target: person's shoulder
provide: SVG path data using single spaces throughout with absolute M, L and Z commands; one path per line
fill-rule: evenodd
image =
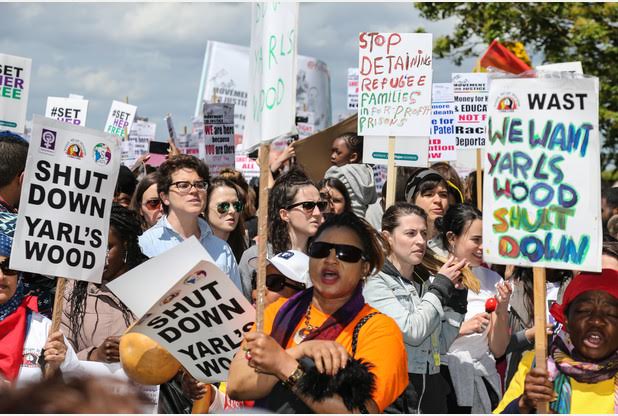
M 163 233 L 164 229 L 164 216 L 160 220 L 151 227 L 143 232 L 138 238 L 140 245 L 150 243 L 154 241 L 159 239 Z
M 373 314 L 363 326 L 364 332 L 378 333 L 383 336 L 397 338 L 402 338 L 401 331 L 395 321 L 387 315 L 382 313 L 368 304 L 366 304 L 361 311 L 361 319 L 371 314 Z

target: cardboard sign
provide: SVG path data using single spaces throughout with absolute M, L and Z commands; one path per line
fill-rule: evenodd
M 28 58 L 4 54 L 0 54 L 0 130 L 9 130 L 20 134 L 24 133 L 29 90 L 30 86 L 31 66 L 32 60 Z
M 139 319 L 130 331 L 148 335 L 174 356 L 193 377 L 205 383 L 226 381 L 230 363 L 243 338 L 244 333 L 253 326 L 255 311 L 227 275 L 216 266 L 210 256 L 194 236 L 179 245 L 135 268 L 111 282 L 108 286 L 113 293 L 120 298 Z
M 359 81 L 359 72 L 358 68 L 348 68 L 347 89 L 347 110 L 358 110 Z
M 123 141 L 129 131 L 130 133 L 136 113 L 137 111 L 137 107 L 123 102 L 114 100 L 112 103 L 105 126 L 104 131 L 111 134 L 121 137 Z
M 87 100 L 74 98 L 56 97 L 48 97 L 46 106 L 45 117 L 53 119 L 78 126 L 86 126 L 88 104 Z
M 601 247 L 602 241 L 599 148 L 598 101 L 594 78 L 578 79 L 551 79 L 492 79 L 489 94 L 489 138 L 484 166 L 484 184 L 483 208 L 484 261 L 491 263 L 591 271 L 601 271 Z
M 143 154 L 148 153 L 150 141 L 155 141 L 156 123 L 152 123 L 140 120 L 139 121 L 134 122 L 130 130 L 129 137 L 129 141 L 133 142 L 133 154 L 130 158 L 137 158 Z
M 204 135 L 205 163 L 208 165 L 211 177 L 217 176 L 224 168 L 234 168 L 235 164 L 234 122 L 234 106 L 230 104 L 204 104 Z
M 105 266 L 111 206 L 120 164 L 120 148 L 116 138 L 103 132 L 72 125 L 35 115 L 33 122 L 32 140 L 29 148 L 16 231 L 11 254 L 11 266 L 17 270 L 99 283 Z
M 432 115 L 428 154 L 429 162 L 448 161 L 452 161 L 457 159 L 455 131 L 455 120 L 454 105 L 453 88 L 451 83 L 433 83 Z
M 487 99 L 488 101 L 487 77 L 487 73 L 452 73 L 452 79 L 456 120 L 455 128 L 456 146 L 459 149 L 476 149 L 485 147 L 487 127 Z
M 250 77 L 246 123 L 242 146 L 243 151 L 250 152 L 262 143 L 269 142 L 275 138 L 295 132 L 296 92 L 296 68 L 298 7 L 298 3 L 252 3 L 252 23 L 249 71 Z
M 429 137 L 402 137 L 396 136 L 395 151 L 395 166 L 403 166 L 428 167 L 428 153 Z M 387 150 L 388 137 L 372 136 L 365 136 L 363 146 L 363 163 L 386 165 L 388 164 L 388 148 Z
M 199 91 L 194 115 L 201 117 L 204 102 L 233 104 L 235 109 L 234 119 L 235 143 L 238 144 L 242 142 L 247 112 L 250 78 L 248 70 L 250 59 L 248 47 L 212 41 L 208 41 L 206 49 Z M 323 62 L 312 57 L 297 55 L 296 111 L 314 112 L 314 131 L 319 131 L 330 126 L 332 122 L 332 113 L 330 83 L 330 76 L 327 65 Z
M 390 33 L 362 32 L 359 36 L 359 81 L 360 85 L 358 117 L 358 134 L 365 136 L 411 136 L 420 137 L 427 136 L 431 122 L 432 48 L 432 35 L 424 33 Z

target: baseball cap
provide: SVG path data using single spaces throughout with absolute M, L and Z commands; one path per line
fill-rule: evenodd
M 274 266 L 280 272 L 289 279 L 304 284 L 308 288 L 312 286 L 308 271 L 309 265 L 309 258 L 305 253 L 295 250 L 289 250 L 277 254 L 268 259 L 268 262 Z

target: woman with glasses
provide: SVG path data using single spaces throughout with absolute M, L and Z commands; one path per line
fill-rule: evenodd
M 209 186 L 206 205 L 206 218 L 212 230 L 214 235 L 227 242 L 230 246 L 237 261 L 240 261 L 241 256 L 247 247 L 247 242 L 243 218 L 242 215 L 244 207 L 245 198 L 242 189 L 237 185 L 229 180 L 218 177 L 213 180 Z
M 156 171 L 145 176 L 138 184 L 131 200 L 130 208 L 139 215 L 142 229 L 145 231 L 157 223 L 163 214 L 162 204 L 157 191 L 157 176 Z
M 335 178 L 325 178 L 319 182 L 318 186 L 322 199 L 328 202 L 328 207 L 325 213 L 340 214 L 346 211 L 352 211 L 351 199 L 345 185 L 339 180 Z
M 331 216 L 320 226 L 309 248 L 309 273 L 313 286 L 288 299 L 282 298 L 267 307 L 264 316 L 264 332 L 253 331 L 246 334 L 241 348 L 232 361 L 228 381 L 228 395 L 235 400 L 257 400 L 256 406 L 276 412 L 324 413 L 381 412 L 403 392 L 408 382 L 406 371 L 406 355 L 401 333 L 393 320 L 365 303 L 362 293 L 362 280 L 381 269 L 384 259 L 382 238 L 367 222 L 352 213 Z
M 79 361 L 74 351 L 59 331 L 50 334 L 51 320 L 36 312 L 37 306 L 36 297 L 26 296 L 22 274 L 18 271 L 10 268 L 10 254 L 12 246 L 17 216 L 11 213 L 0 213 L 0 390 L 10 385 L 22 386 L 26 383 L 38 381 L 43 377 L 42 363 L 45 362 L 60 369 L 64 374 L 80 370 Z
M 197 238 L 214 260 L 216 265 L 227 274 L 237 287 L 241 287 L 237 263 L 230 246 L 223 240 L 215 236 L 207 221 L 200 217 L 205 208 L 209 177 L 208 167 L 201 161 L 194 156 L 182 154 L 168 158 L 159 168 L 157 183 L 157 187 L 165 215 L 152 227 L 142 234 L 138 240 L 143 253 L 149 257 L 154 257 L 179 244 L 184 240 L 192 236 Z
M 315 184 L 298 168 L 294 168 L 277 178 L 269 195 L 268 228 L 268 257 L 287 250 L 296 250 L 306 253 L 308 240 L 313 236 L 324 219 L 322 214 L 326 209 L 329 203 L 323 200 Z M 256 244 L 244 252 L 239 265 L 241 273 L 243 286 L 243 292 L 247 299 L 251 299 L 251 282 L 255 269 L 251 260 L 257 257 L 258 250 Z

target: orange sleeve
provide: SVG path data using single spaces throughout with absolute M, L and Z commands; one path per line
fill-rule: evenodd
M 359 334 L 356 356 L 372 363 L 375 367 L 370 371 L 376 376 L 376 388 L 372 397 L 381 412 L 395 401 L 403 392 L 408 385 L 407 356 L 401 332 L 396 323 L 389 317 L 383 314 L 378 314 L 373 317 L 364 325 Z

